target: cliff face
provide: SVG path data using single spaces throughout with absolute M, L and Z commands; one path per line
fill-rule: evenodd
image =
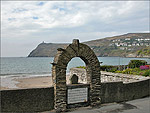
M 82 42 L 90 46 L 93 50 L 97 56 L 113 56 L 130 57 L 150 57 L 150 33 L 131 33 L 123 35 L 111 37 L 95 40 L 90 41 L 86 42 Z M 57 48 L 63 48 L 63 47 L 68 45 L 69 44 L 65 44 L 49 43 L 41 43 L 27 56 L 30 57 L 52 57 L 56 54 L 57 50 Z
M 33 50 L 28 56 L 29 57 L 52 57 L 56 54 L 57 50 L 57 48 L 62 48 L 68 44 L 61 44 L 47 43 L 43 43 L 39 44 L 36 48 L 36 49 Z

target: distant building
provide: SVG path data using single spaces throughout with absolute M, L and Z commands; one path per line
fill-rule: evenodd
M 145 44 L 141 43 L 139 44 L 142 46 Z
M 125 50 L 127 48 L 123 47 L 120 47 L 120 50 Z
M 128 46 L 127 43 L 124 43 L 124 46 Z
M 133 43 L 132 46 L 135 46 L 137 44 Z
M 125 40 L 130 40 L 130 38 L 126 38 Z

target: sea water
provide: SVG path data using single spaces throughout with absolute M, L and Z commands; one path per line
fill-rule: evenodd
M 52 65 L 51 64 L 53 61 L 54 57 L 9 57 L 9 58 L 4 57 L 0 59 L 1 60 L 0 77 L 0 87 L 13 88 L 19 88 L 15 85 L 18 83 L 17 79 L 24 78 L 36 77 L 47 76 L 51 76 L 51 69 Z M 150 63 L 150 59 L 146 58 L 130 58 L 112 57 L 98 57 L 98 59 L 100 62 L 104 62 L 100 65 L 127 65 L 130 61 L 131 60 L 136 59 L 141 60 L 145 60 L 149 63 Z M 67 74 L 69 73 L 69 69 L 73 67 L 81 66 L 85 66 L 84 60 L 83 62 L 80 58 L 74 58 L 68 63 L 67 70 Z
M 51 64 L 53 61 L 54 57 L 2 57 L 1 60 L 1 71 L 0 75 L 3 76 L 37 76 L 41 75 L 43 76 L 47 76 L 51 75 L 51 69 L 52 65 Z M 140 60 L 144 60 L 150 63 L 150 59 L 146 58 L 131 58 L 113 57 L 98 57 L 98 60 L 103 63 L 100 65 L 127 65 L 130 61 L 131 60 L 135 60 L 133 59 Z M 69 69 L 73 67 L 81 66 L 85 66 L 85 65 L 84 61 L 79 58 L 75 57 L 77 58 L 73 58 L 68 64 L 67 69 L 67 73 L 69 73 Z

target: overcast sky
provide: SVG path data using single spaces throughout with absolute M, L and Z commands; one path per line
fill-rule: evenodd
M 86 41 L 103 38 L 110 36 L 120 35 L 126 33 L 145 32 L 149 32 L 149 2 L 147 1 L 105 1 L 69 1 L 65 2 L 61 1 L 56 2 L 50 1 L 45 2 L 35 1 L 28 1 L 24 2 L 18 1 L 2 1 L 1 4 L 1 57 L 20 57 L 27 56 L 37 45 L 43 41 L 47 43 L 70 43 L 74 38 L 80 39 L 80 42 Z

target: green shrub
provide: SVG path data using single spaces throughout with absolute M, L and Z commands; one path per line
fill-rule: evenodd
M 112 67 L 109 71 L 108 69 L 108 72 L 116 72 L 117 70 L 117 68 L 115 67 L 113 69 Z
M 140 72 L 142 70 L 139 68 L 134 68 L 133 67 L 132 72 Z
M 130 69 L 123 70 L 122 73 L 125 74 L 133 74 L 132 70 L 133 72 L 133 69 L 129 68 Z
M 118 70 L 116 71 L 114 72 L 116 73 L 121 73 L 123 72 Z
M 142 70 L 139 68 L 132 68 L 134 69 L 131 68 L 121 71 L 118 70 L 114 72 L 116 73 L 120 73 L 127 74 L 139 75 L 146 76 L 150 76 L 150 70 Z
M 100 67 L 102 71 L 107 71 L 111 70 L 114 66 L 108 65 L 103 65 Z
M 143 65 L 146 65 L 148 63 L 146 61 L 142 60 L 131 60 L 128 65 L 129 68 L 137 68 Z
M 141 75 L 146 76 L 150 76 L 150 70 L 147 70 Z
M 117 71 L 118 68 L 116 66 L 106 65 L 102 65 L 104 66 L 100 66 L 101 70 L 102 71 L 113 72 Z M 85 69 L 85 66 L 79 66 L 77 67 L 75 68 L 81 68 Z

